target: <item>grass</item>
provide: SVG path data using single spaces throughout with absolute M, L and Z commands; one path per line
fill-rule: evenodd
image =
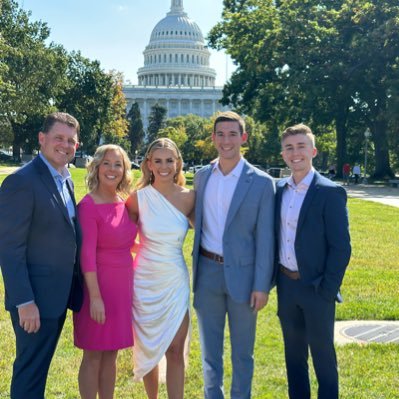
M 342 287 L 344 302 L 337 307 L 337 320 L 360 319 L 399 320 L 398 282 L 399 266 L 398 254 L 399 242 L 399 209 L 375 203 L 350 198 L 349 207 L 353 253 Z M 342 399 L 390 399 L 399 397 L 399 345 L 372 344 L 366 345 L 351 344 L 337 347 Z M 276 312 L 276 294 L 273 290 L 268 307 L 259 314 L 255 355 L 256 365 L 253 384 L 253 399 L 278 399 L 286 398 L 286 382 L 282 338 Z M 77 379 L 77 375 L 82 352 L 73 346 L 71 314 L 69 314 L 51 367 L 48 381 L 46 399 L 63 398 L 74 399 L 79 397 Z M 9 397 L 9 389 L 14 353 L 14 338 L 8 315 L 1 305 L 0 313 L 0 398 Z M 195 312 L 192 311 L 192 333 L 190 357 L 186 375 L 185 397 L 189 399 L 201 398 L 203 387 L 198 334 Z M 145 395 L 142 384 L 132 383 L 132 359 L 130 350 L 124 350 L 119 353 L 117 379 L 115 397 L 119 399 L 143 399 Z M 73 169 L 72 173 L 78 200 L 86 193 L 83 178 L 85 173 L 84 169 Z M 231 369 L 229 360 L 230 354 L 227 335 L 225 349 L 225 391 L 229 392 Z M 184 247 L 187 264 L 191 265 L 190 256 L 194 232 L 189 231 Z M 316 381 L 312 370 L 311 375 L 313 397 L 316 397 Z M 167 397 L 165 386 L 161 384 L 160 399 Z M 0 283 L 0 302 L 3 298 L 3 287 Z

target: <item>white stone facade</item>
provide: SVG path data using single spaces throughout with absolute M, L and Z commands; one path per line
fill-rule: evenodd
M 222 87 L 215 87 L 216 72 L 211 68 L 209 63 L 210 53 L 204 43 L 202 32 L 196 23 L 190 19 L 184 11 L 182 0 L 171 0 L 171 11 L 153 29 L 150 40 L 144 51 L 144 66 L 138 70 L 138 79 L 139 85 L 125 85 L 123 89 L 130 110 L 132 102 L 138 102 L 140 109 L 144 126 L 148 126 L 148 118 L 152 106 L 157 103 L 165 107 L 169 118 L 192 113 L 204 117 L 209 117 L 217 111 L 229 109 L 218 102 L 222 96 Z

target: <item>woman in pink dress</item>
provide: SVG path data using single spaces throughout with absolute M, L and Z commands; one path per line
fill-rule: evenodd
M 79 389 L 82 399 L 95 399 L 98 393 L 101 399 L 112 399 L 115 385 L 117 350 L 133 346 L 131 303 L 133 294 L 133 262 L 131 251 L 137 231 L 136 224 L 130 220 L 125 204 L 124 199 L 129 193 L 131 185 L 131 170 L 129 158 L 121 147 L 114 145 L 103 145 L 98 148 L 92 161 L 88 166 L 87 185 L 90 191 L 82 200 L 78 207 L 78 215 L 82 229 L 83 238 L 81 254 L 81 265 L 85 280 L 84 302 L 80 312 L 74 314 L 74 337 L 75 345 L 84 350 L 79 373 Z

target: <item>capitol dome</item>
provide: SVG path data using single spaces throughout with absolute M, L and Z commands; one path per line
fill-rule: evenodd
M 182 0 L 172 0 L 170 12 L 167 13 L 166 17 L 159 21 L 152 31 L 149 43 L 144 50 L 144 66 L 138 70 L 138 79 L 139 85 L 150 86 L 211 87 L 215 87 L 216 72 L 209 65 L 210 52 L 205 45 L 202 33 L 198 25 L 184 12 Z

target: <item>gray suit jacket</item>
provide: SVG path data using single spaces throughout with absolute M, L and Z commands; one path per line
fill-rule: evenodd
M 48 168 L 40 158 L 36 157 L 33 161 L 5 179 L 0 189 L 0 263 L 5 285 L 5 305 L 8 310 L 15 309 L 16 305 L 34 300 L 39 309 L 41 318 L 55 318 L 61 316 L 68 306 L 73 310 L 79 310 L 82 302 L 82 290 L 80 269 L 77 262 L 80 240 L 79 224 L 72 225 L 67 211 Z M 72 182 L 68 181 L 71 197 L 74 198 Z
M 273 273 L 274 245 L 275 245 L 273 228 L 274 224 L 274 197 L 275 189 L 273 180 L 269 175 L 257 169 L 245 160 L 245 164 L 232 199 L 228 213 L 223 238 L 223 250 L 226 285 L 230 296 L 236 301 L 240 303 L 248 302 L 252 291 L 269 292 L 272 287 Z M 194 185 L 196 193 L 195 218 L 195 234 L 193 250 L 193 290 L 196 291 L 196 285 L 202 225 L 203 207 L 203 200 L 206 185 L 211 173 L 212 165 L 208 165 L 195 174 Z

